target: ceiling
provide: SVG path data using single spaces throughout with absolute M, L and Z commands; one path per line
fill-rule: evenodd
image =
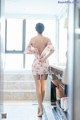
M 4 0 L 4 11 L 5 15 L 17 14 L 21 15 L 19 14 L 23 15 L 22 14 L 26 15 L 24 14 L 28 15 L 32 14 L 33 15 L 37 14 L 40 15 L 46 15 L 59 16 L 59 14 L 60 14 L 66 10 L 67 6 L 67 4 L 60 3 L 59 4 L 57 0 Z

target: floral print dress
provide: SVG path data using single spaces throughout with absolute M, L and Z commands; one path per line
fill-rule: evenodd
M 50 42 L 44 49 L 42 53 L 40 54 L 42 55 L 39 54 L 38 49 L 33 47 L 30 45 L 27 47 L 27 51 L 31 51 L 31 54 L 32 52 L 35 56 L 35 58 L 32 64 L 32 71 L 33 75 L 38 75 L 36 74 L 40 75 L 44 74 L 48 74 L 49 61 L 48 60 L 42 61 L 40 61 L 40 58 L 45 56 L 49 53 L 47 52 L 54 51 L 54 48 Z

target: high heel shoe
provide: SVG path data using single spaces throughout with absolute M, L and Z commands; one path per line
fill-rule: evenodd
M 39 114 L 40 110 L 39 106 L 38 109 L 37 114 Z
M 38 114 L 38 117 L 42 117 L 43 113 L 44 112 L 42 112 Z
M 41 110 L 39 106 L 38 107 L 38 113 L 37 111 L 38 117 L 42 117 L 43 113 L 43 105 Z

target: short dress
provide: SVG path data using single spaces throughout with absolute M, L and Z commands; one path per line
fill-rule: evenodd
M 32 64 L 32 74 L 35 75 L 39 75 L 48 74 L 49 61 L 47 59 L 44 61 L 40 61 L 40 58 L 46 56 L 50 51 L 54 51 L 54 48 L 52 44 L 50 42 L 44 49 L 42 53 L 40 54 L 42 55 L 39 54 L 38 49 L 33 47 L 30 45 L 27 47 L 27 50 L 31 51 L 35 56 L 35 58 Z

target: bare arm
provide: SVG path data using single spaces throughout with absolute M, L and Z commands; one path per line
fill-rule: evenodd
M 45 47 L 45 52 L 47 52 L 45 56 L 41 58 L 41 61 L 45 61 L 47 58 L 53 54 L 55 50 L 50 40 L 49 39 L 46 49 Z
M 51 50 L 45 57 L 46 59 L 53 54 L 55 50 Z
M 50 40 L 49 40 L 47 44 L 48 47 L 49 45 L 49 50 L 46 56 L 46 59 L 53 54 L 55 50 Z
M 48 52 L 48 54 L 43 57 L 41 57 L 41 61 L 45 61 L 47 58 L 53 54 L 55 50 L 50 50 L 52 51 Z

